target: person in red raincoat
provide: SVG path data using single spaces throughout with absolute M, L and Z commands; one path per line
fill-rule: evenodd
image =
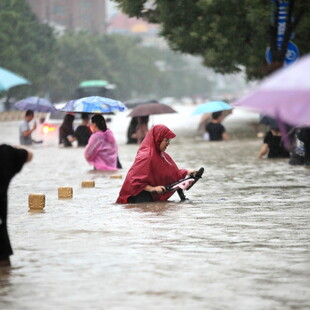
M 165 151 L 171 140 L 176 136 L 170 129 L 163 125 L 156 125 L 146 135 L 137 153 L 134 163 L 128 172 L 116 202 L 121 204 L 157 201 L 164 201 L 174 194 L 174 191 L 165 192 L 165 186 L 173 183 L 183 178 L 187 175 L 194 172 L 193 170 L 179 169 L 173 160 Z

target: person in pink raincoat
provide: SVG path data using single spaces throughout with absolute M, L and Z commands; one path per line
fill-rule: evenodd
M 103 116 L 99 114 L 95 114 L 91 119 L 91 128 L 93 133 L 90 137 L 87 145 L 84 152 L 85 159 L 87 160 L 89 164 L 93 165 L 95 170 L 117 170 L 118 152 L 118 147 L 115 139 L 111 130 L 107 128 L 105 120 Z

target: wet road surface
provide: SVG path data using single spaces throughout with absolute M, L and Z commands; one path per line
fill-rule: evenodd
M 33 146 L 34 158 L 12 181 L 9 192 L 9 230 L 14 252 L 11 270 L 1 270 L 0 281 L 0 309 L 12 310 L 19 309 L 181 309 L 301 309 L 310 309 L 310 198 L 310 168 L 289 166 L 286 160 L 259 160 L 255 157 L 261 145 L 261 140 L 251 139 L 233 140 L 226 143 L 208 143 L 197 137 L 193 138 L 179 135 L 172 142 L 167 151 L 181 168 L 194 168 L 205 167 L 205 176 L 185 195 L 190 199 L 181 204 L 176 193 L 169 202 L 138 205 L 115 205 L 115 201 L 125 176 L 134 159 L 137 146 L 120 143 L 119 152 L 124 169 L 117 172 L 123 179 L 111 179 L 109 173 L 93 172 L 83 158 L 83 148 L 60 149 L 56 146 Z M 28 196 L 32 193 L 42 193 L 46 195 L 46 208 L 42 213 L 28 212 Z M 14 122 L 0 123 L 2 141 L 17 143 L 14 134 L 16 130 Z M 58 200 L 57 189 L 63 186 L 73 187 L 73 199 Z M 96 188 L 81 188 L 82 180 L 95 180 Z

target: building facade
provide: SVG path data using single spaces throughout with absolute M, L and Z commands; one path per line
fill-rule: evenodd
M 79 31 L 83 30 L 92 33 L 101 34 L 106 33 L 107 24 L 106 9 L 106 0 L 27 0 L 33 11 L 38 17 L 41 22 L 47 23 L 55 27 L 62 27 L 66 30 Z

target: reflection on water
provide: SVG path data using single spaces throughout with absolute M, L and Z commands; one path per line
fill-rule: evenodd
M 205 176 L 185 195 L 190 199 L 181 204 L 176 193 L 169 202 L 140 205 L 115 205 L 115 201 L 125 176 L 135 156 L 136 146 L 120 144 L 120 156 L 124 169 L 119 172 L 123 179 L 111 179 L 109 173 L 93 172 L 83 158 L 83 150 L 38 146 L 34 148 L 35 158 L 12 182 L 9 194 L 9 230 L 15 254 L 12 258 L 13 268 L 8 272 L 0 275 L 0 309 L 148 309 L 310 309 L 310 262 L 309 233 L 310 203 L 309 168 L 288 166 L 287 160 L 259 160 L 255 158 L 262 141 L 245 140 L 222 143 L 208 143 L 201 140 L 177 137 L 169 147 L 168 151 L 181 168 L 194 168 L 205 167 Z M 46 205 L 44 212 L 38 213 L 28 212 L 28 197 L 29 193 L 45 193 Z M 58 200 L 57 191 L 60 186 L 73 186 L 73 199 Z M 82 180 L 95 180 L 96 188 L 81 188 Z

